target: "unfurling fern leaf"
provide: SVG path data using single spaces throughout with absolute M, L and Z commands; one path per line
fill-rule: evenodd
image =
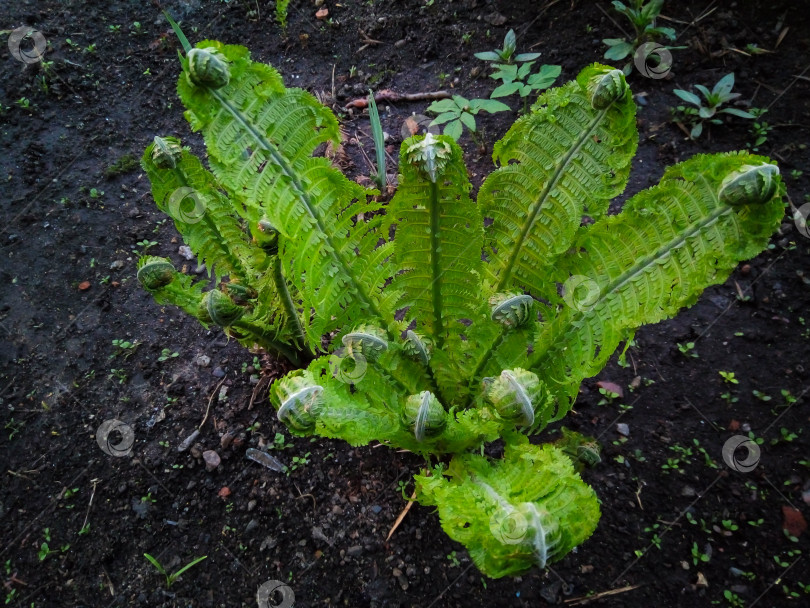
M 546 91 L 495 147 L 495 169 L 473 201 L 461 150 L 450 138 L 429 136 L 406 139 L 401 149 L 399 189 L 387 207 L 315 153 L 322 144 L 339 140 L 338 120 L 306 92 L 285 87 L 274 68 L 252 61 L 246 48 L 205 40 L 181 59 L 183 70 L 177 87 L 189 122 L 206 140 L 211 174 L 174 139 L 157 139 L 143 157 L 157 204 L 174 218 L 177 229 L 222 285 L 209 291 L 160 257 L 142 259 L 137 276 L 158 301 L 176 304 L 206 324 L 217 323 L 241 341 L 274 348 L 295 362 L 297 350 L 306 344 L 314 356 L 308 366 L 274 382 L 269 393 L 279 418 L 294 434 L 341 438 L 356 446 L 376 442 L 424 455 L 450 454 L 449 466 L 436 465 L 417 477 L 417 500 L 437 507 L 444 531 L 467 547 L 476 565 L 489 577 L 512 575 L 556 561 L 590 536 L 600 515 L 595 493 L 578 477 L 567 454 L 552 445 L 532 446 L 527 439 L 569 411 L 582 379 L 595 375 L 638 326 L 667 318 L 693 303 L 705 287 L 724 281 L 737 263 L 762 251 L 782 216 L 778 170 L 767 158 L 743 153 L 698 156 L 667 170 L 661 183 L 634 196 L 617 215 L 607 216 L 609 202 L 624 190 L 637 143 L 634 101 L 621 72 L 596 63 L 582 71 L 574 82 Z M 181 188 L 191 188 L 204 212 L 194 215 L 171 197 Z M 499 437 L 505 441 L 504 458 L 490 459 L 474 453 Z

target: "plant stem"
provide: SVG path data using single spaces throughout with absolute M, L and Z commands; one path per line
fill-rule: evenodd
M 430 192 L 431 252 L 431 267 L 433 278 L 431 286 L 432 292 L 433 318 L 433 333 L 437 349 L 443 348 L 444 334 L 442 315 L 441 276 L 440 253 L 440 215 L 438 195 L 438 185 L 431 181 Z
M 295 366 L 301 367 L 306 360 L 307 353 L 300 353 L 293 349 L 288 345 L 268 336 L 266 331 L 262 328 L 248 321 L 243 320 L 239 320 L 233 323 L 231 327 L 237 328 L 249 333 L 264 349 L 275 351 L 285 357 Z M 302 354 L 306 356 L 302 358 Z
M 293 324 L 295 336 L 299 343 L 300 348 L 306 352 L 312 359 L 315 356 L 307 345 L 306 336 L 287 286 L 286 280 L 283 274 L 281 260 L 279 256 L 275 255 L 272 261 L 272 274 L 276 289 L 281 299 L 288 321 Z

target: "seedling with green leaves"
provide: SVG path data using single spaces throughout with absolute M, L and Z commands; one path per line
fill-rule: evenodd
M 736 108 L 724 108 L 723 105 L 740 97 L 741 93 L 732 93 L 734 82 L 734 73 L 729 73 L 719 80 L 711 90 L 700 84 L 693 85 L 701 94 L 703 99 L 692 92 L 680 89 L 672 89 L 679 98 L 695 107 L 677 106 L 676 112 L 681 114 L 692 127 L 690 133 L 691 139 L 696 139 L 702 134 L 704 122 L 708 121 L 712 124 L 724 124 L 718 116 L 720 114 L 727 114 L 748 119 L 756 118 L 752 113 Z
M 465 125 L 477 143 L 481 146 L 482 142 L 478 134 L 475 116 L 481 111 L 493 113 L 510 110 L 509 106 L 496 100 L 491 99 L 487 100 L 479 99 L 468 100 L 455 94 L 451 99 L 444 99 L 435 101 L 428 107 L 426 111 L 439 114 L 430 124 L 435 125 L 445 125 L 443 133 L 457 141 L 462 134 Z
M 561 65 L 543 65 L 537 73 L 530 73 L 534 62 L 527 62 L 520 66 L 512 65 L 497 65 L 497 70 L 490 77 L 503 82 L 491 93 L 491 98 L 501 98 L 517 93 L 523 101 L 523 112 L 527 112 L 529 97 L 532 93 L 544 90 L 551 86 L 561 73 Z
M 530 70 L 541 53 L 529 53 L 515 54 L 516 48 L 516 37 L 514 31 L 510 29 L 505 38 L 503 49 L 476 53 L 474 57 L 490 62 L 494 71 L 489 77 L 502 82 L 491 94 L 491 99 L 500 98 L 518 93 L 520 98 L 524 100 L 523 111 L 527 111 L 530 93 L 547 89 L 552 85 L 561 72 L 561 67 L 553 65 L 543 65 L 537 73 L 532 74 Z
M 634 37 L 630 42 L 625 38 L 606 39 L 602 41 L 609 47 L 604 56 L 605 60 L 620 61 L 634 54 L 637 48 L 645 42 L 651 42 L 663 39 L 674 40 L 676 36 L 674 29 L 667 27 L 656 27 L 656 20 L 661 12 L 664 0 L 651 0 L 645 4 L 644 0 L 632 0 L 627 4 L 614 0 L 613 5 L 614 10 L 623 15 L 630 21 L 634 31 Z M 628 75 L 630 66 L 628 62 L 625 72 Z
M 192 561 L 173 574 L 169 574 L 156 558 L 147 553 L 144 553 L 144 557 L 165 577 L 167 589 L 171 588 L 172 584 L 185 572 L 207 558 L 207 556 L 203 556 L 196 558 Z
M 493 148 L 497 168 L 485 179 L 474 201 L 461 149 L 449 135 L 412 136 L 401 145 L 398 191 L 386 206 L 314 151 L 340 139 L 339 121 L 308 92 L 286 87 L 274 68 L 251 60 L 247 48 L 206 40 L 193 49 L 185 42 L 178 91 L 192 127 L 204 136 L 211 172 L 176 139 L 157 138 L 142 158 L 156 200 L 213 275 L 215 286 L 176 271 L 168 260 L 148 256 L 139 262 L 139 279 L 161 302 L 176 304 L 208 325 L 219 325 L 245 345 L 275 350 L 306 366 L 275 381 L 270 389 L 272 404 L 292 435 L 342 438 L 354 446 L 378 443 L 422 455 L 428 463 L 415 479 L 416 501 L 437 508 L 444 531 L 467 548 L 473 561 L 487 577 L 516 575 L 560 559 L 591 536 L 600 516 L 596 493 L 580 479 L 570 458 L 555 445 L 533 445 L 528 438 L 570 412 L 582 381 L 597 374 L 638 326 L 674 316 L 708 286 L 724 282 L 739 262 L 763 251 L 784 214 L 778 169 L 769 159 L 744 152 L 697 156 L 667 169 L 660 183 L 631 197 L 619 214 L 608 215 L 609 203 L 624 191 L 638 140 L 633 98 L 621 71 L 597 63 L 586 68 L 573 81 L 545 92 Z M 503 457 L 483 456 L 486 443 L 503 440 Z
M 505 36 L 503 46 L 503 48 L 490 51 L 475 53 L 475 58 L 495 64 L 496 68 L 499 64 L 513 64 L 534 61 L 540 57 L 540 53 L 526 53 L 516 54 L 516 35 L 513 29 L 510 29 Z

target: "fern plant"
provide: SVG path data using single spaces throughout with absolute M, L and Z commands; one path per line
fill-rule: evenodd
M 306 367 L 273 382 L 270 396 L 279 418 L 293 434 L 341 438 L 356 446 L 377 442 L 423 455 L 429 462 L 416 478 L 417 501 L 437 508 L 445 532 L 466 546 L 479 569 L 490 577 L 515 575 L 560 559 L 592 534 L 600 515 L 597 497 L 559 446 L 530 444 L 529 438 L 569 412 L 582 380 L 598 373 L 621 343 L 630 341 L 637 326 L 668 318 L 695 301 L 705 287 L 723 282 L 738 263 L 763 251 L 783 214 L 779 171 L 767 158 L 743 152 L 698 156 L 667 169 L 659 184 L 632 197 L 618 215 L 607 215 L 609 202 L 624 191 L 638 140 L 633 99 L 621 71 L 597 64 L 585 68 L 574 81 L 546 91 L 495 146 L 494 159 L 499 166 L 484 182 L 474 201 L 461 150 L 450 136 L 414 136 L 401 144 L 399 189 L 386 207 L 314 151 L 339 137 L 338 121 L 311 94 L 285 86 L 275 69 L 251 60 L 246 48 L 205 40 L 182 55 L 178 91 L 192 128 L 205 138 L 211 173 L 173 138 L 157 139 L 143 157 L 158 206 L 171 214 L 181 234 L 223 285 L 208 291 L 159 257 L 142 259 L 139 275 L 158 300 L 180 306 L 204 322 L 220 325 L 242 342 L 287 351 L 291 358 L 307 348 L 313 357 Z M 484 456 L 484 445 L 501 438 L 504 444 L 502 457 Z M 192 188 L 194 200 L 182 206 L 176 199 L 177 188 Z

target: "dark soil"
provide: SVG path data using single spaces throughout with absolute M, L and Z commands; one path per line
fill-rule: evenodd
M 5 604 L 15 607 L 140 606 L 255 606 L 257 588 L 269 579 L 288 582 L 299 606 L 537 606 L 616 590 L 596 602 L 608 606 L 810 605 L 807 532 L 792 542 L 783 532 L 783 508 L 793 506 L 809 517 L 810 460 L 807 398 L 810 350 L 808 266 L 810 242 L 795 229 L 789 210 L 770 248 L 674 320 L 639 330 L 624 367 L 613 361 L 598 378 L 587 382 L 565 425 L 600 439 L 603 462 L 582 474 L 602 501 L 603 519 L 592 538 L 552 568 L 512 579 L 486 580 L 472 565 L 466 551 L 443 533 L 432 510 L 415 505 L 389 541 L 384 539 L 405 503 L 400 488 L 422 465 L 417 456 L 371 447 L 354 449 L 338 441 L 293 440 L 272 454 L 291 467 L 294 455 L 308 460 L 286 476 L 245 459 L 246 448 L 263 446 L 284 431 L 261 389 L 254 394 L 254 355 L 173 309 L 159 307 L 134 279 L 139 242 L 156 241 L 149 251 L 196 270 L 178 254 L 178 235 L 152 203 L 147 180 L 133 163 L 155 134 L 179 136 L 200 152 L 200 138 L 190 133 L 175 93 L 178 45 L 156 5 L 132 1 L 22 0 L 2 4 L 3 27 L 34 26 L 47 39 L 46 64 L 26 65 L 5 54 L 0 66 L 3 189 L 0 281 L 0 371 L 1 431 L 0 556 Z M 207 37 L 249 46 L 254 57 L 277 66 L 288 84 L 312 90 L 337 108 L 373 87 L 414 93 L 451 87 L 468 98 L 487 97 L 494 85 L 472 53 L 495 48 L 513 26 L 521 49 L 542 50 L 541 62 L 562 64 L 562 82 L 604 54 L 602 39 L 620 36 L 610 3 L 459 0 L 326 1 L 330 21 L 317 21 L 313 2 L 292 2 L 286 38 L 272 19 L 273 4 L 250 0 L 165 2 L 193 42 Z M 778 160 L 796 208 L 810 190 L 810 5 L 806 2 L 689 2 L 667 2 L 665 13 L 680 35 L 673 70 L 665 80 L 629 77 L 638 99 L 641 139 L 629 193 L 656 183 L 665 166 L 699 152 L 744 149 L 752 140 L 749 121 L 733 118 L 692 143 L 669 119 L 669 107 L 678 103 L 671 89 L 712 83 L 734 70 L 741 99 L 770 110 L 764 119 L 773 127 L 759 152 Z M 748 474 L 726 467 L 720 449 L 730 436 L 748 432 L 763 439 L 760 465 Z M 368 117 L 343 113 L 350 175 L 369 175 Z M 135 431 L 132 455 L 116 459 L 98 449 L 95 430 L 108 419 L 121 419 Z M 382 120 L 395 158 L 404 119 L 427 104 L 381 104 Z M 173 573 L 197 556 L 209 556 L 169 588 L 142 554 L 151 553 Z M 462 140 L 476 186 L 493 165 L 466 134 Z M 480 118 L 488 146 L 506 131 L 514 113 Z M 595 380 L 610 380 L 624 387 L 625 398 L 603 404 Z M 176 448 L 202 421 L 211 409 L 197 442 L 185 453 Z M 264 358 L 261 383 L 283 371 L 282 363 Z M 218 451 L 222 464 L 208 473 L 200 452 Z M 750 42 L 775 52 L 751 56 L 738 53 Z M 138 341 L 136 350 L 121 352 L 112 340 Z M 739 384 L 725 383 L 718 371 L 733 371 Z M 629 439 L 621 440 L 616 423 L 629 424 Z M 693 563 L 693 546 L 710 560 Z M 693 357 L 677 347 L 694 341 Z M 787 408 L 783 391 L 800 399 Z M 708 6 L 710 15 L 688 26 Z M 554 439 L 557 425 L 539 439 Z

